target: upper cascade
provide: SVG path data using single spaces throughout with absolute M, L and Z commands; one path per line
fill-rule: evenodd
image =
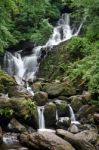
M 36 78 L 36 74 L 39 68 L 39 64 L 41 64 L 37 61 L 40 59 L 41 55 L 42 48 L 43 49 L 50 48 L 50 49 L 54 46 L 60 44 L 60 43 L 69 39 L 74 36 L 77 36 L 79 33 L 83 23 L 81 23 L 77 30 L 73 33 L 74 32 L 70 25 L 70 19 L 69 14 L 65 13 L 67 14 L 63 14 L 57 23 L 57 26 L 53 28 L 53 33 L 45 45 L 41 46 L 38 46 L 34 48 L 33 47 L 32 54 L 28 56 L 22 56 L 21 54 L 22 50 L 17 52 L 14 52 L 13 54 L 7 51 L 5 54 L 4 59 L 4 70 L 9 74 L 12 76 L 14 76 L 18 84 L 20 84 L 20 85 L 24 84 L 23 80 L 24 81 L 32 80 L 32 81 Z

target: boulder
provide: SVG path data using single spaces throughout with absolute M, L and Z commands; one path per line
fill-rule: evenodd
M 28 98 L 32 99 L 33 97 L 33 95 L 26 89 L 22 86 L 16 85 L 18 86 L 13 86 L 9 88 L 8 93 L 9 97 L 14 97 L 18 98 L 23 97 L 24 98 Z
M 32 86 L 34 92 L 40 92 L 42 88 L 41 82 L 39 80 L 38 82 L 34 82 Z
M 19 122 L 14 118 L 9 122 L 8 127 L 8 129 L 13 132 L 21 132 L 21 133 L 26 131 L 26 128 Z
M 6 117 L 7 114 L 7 117 L 12 118 L 12 116 L 17 116 L 18 119 L 21 119 L 21 121 L 26 121 L 26 123 L 32 123 L 33 127 L 35 123 L 35 127 L 36 126 L 37 118 L 37 108 L 34 102 L 33 103 L 31 99 L 19 98 L 10 98 L 8 99 L 7 99 L 3 100 L 5 99 L 0 99 L 0 109 L 1 109 L 5 110 L 2 115 L 4 115 Z
M 99 125 L 99 113 L 96 113 L 93 115 L 95 123 L 98 125 Z
M 97 140 L 98 135 L 96 130 L 86 130 L 81 132 L 80 132 L 76 134 L 75 133 L 75 137 L 78 137 L 76 138 L 82 139 L 93 144 L 95 144 Z
M 77 118 L 80 119 L 86 117 L 90 114 L 93 114 L 96 110 L 96 106 L 92 105 L 83 105 L 79 110 L 77 113 Z
M 69 117 L 60 117 L 58 121 L 57 122 L 57 126 L 58 128 L 67 129 L 69 126 L 70 128 L 71 120 Z
M 92 98 L 92 93 L 91 93 L 88 91 L 84 91 L 82 95 L 81 94 L 83 104 L 88 104 Z
M 36 132 L 31 134 L 25 135 L 26 134 L 21 134 L 20 139 L 21 143 L 26 145 L 30 147 L 31 149 L 46 150 L 75 150 L 72 146 L 71 144 L 66 141 L 62 139 L 56 135 L 52 133 L 49 134 L 49 132 L 40 132 L 38 133 Z
M 76 136 L 74 135 L 76 134 L 73 134 L 67 131 L 60 129 L 58 129 L 57 132 L 58 135 L 63 138 L 67 141 L 71 143 L 72 145 L 73 146 L 74 146 L 76 150 L 95 150 L 95 147 L 90 143 L 84 139 L 80 138 Z
M 79 131 L 79 127 L 78 129 L 77 125 L 73 124 L 71 124 L 70 128 L 68 130 L 72 133 L 78 133 Z
M 53 127 L 51 128 L 55 127 L 56 123 L 56 105 L 53 103 L 51 102 L 45 105 L 44 113 L 45 119 L 45 123 L 47 128 L 49 128 Z
M 10 88 L 15 85 L 16 85 L 16 83 L 14 79 L 6 73 L 0 70 L 0 93 L 7 93 L 9 89 Z
M 71 106 L 76 113 L 82 106 L 83 105 L 81 99 L 82 101 L 82 97 L 77 95 L 78 96 L 72 96 L 70 97 L 71 101 Z
M 68 105 L 66 101 L 59 100 L 55 100 L 54 102 L 56 105 L 59 118 L 60 117 L 66 117 L 67 116 L 68 118 L 69 114 L 70 116 L 69 109 Z
M 48 94 L 45 92 L 38 92 L 34 94 L 33 101 L 35 101 L 38 106 L 42 106 L 46 104 L 48 101 Z
M 48 95 L 52 97 L 56 97 L 61 95 L 65 96 L 63 95 L 67 96 L 70 96 L 76 94 L 76 90 L 72 84 L 73 83 L 64 82 L 60 83 L 54 82 L 50 83 L 47 83 L 47 84 L 43 86 L 43 90 L 48 93 Z

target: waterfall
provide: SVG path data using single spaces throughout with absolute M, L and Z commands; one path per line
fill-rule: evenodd
M 78 29 L 75 33 L 73 33 L 73 29 L 71 29 L 70 23 L 70 19 L 69 14 L 63 14 L 61 18 L 59 20 L 56 27 L 54 27 L 53 32 L 53 33 L 45 45 L 41 46 L 38 46 L 34 48 L 33 47 L 32 54 L 28 56 L 22 56 L 21 54 L 22 50 L 14 53 L 13 54 L 7 51 L 5 54 L 4 59 L 4 70 L 9 74 L 12 76 L 14 76 L 18 84 L 20 84 L 20 85 L 24 84 L 23 80 L 24 81 L 32 80 L 32 81 L 36 78 L 36 74 L 39 68 L 39 64 L 38 59 L 40 58 L 41 54 L 41 50 L 45 48 L 50 48 L 50 49 L 54 46 L 60 44 L 60 43 L 69 39 L 73 36 L 77 36 L 79 33 L 83 23 L 82 22 Z
M 71 106 L 69 105 L 68 104 L 69 107 L 71 119 L 71 121 L 74 121 L 72 122 L 76 121 L 75 115 L 73 110 Z
M 76 118 L 73 110 L 71 106 L 68 104 L 70 112 L 71 120 L 71 124 L 80 124 L 80 122 L 76 121 Z
M 44 106 L 40 106 L 39 108 L 38 106 L 38 119 L 39 125 L 39 129 L 45 129 L 45 125 L 44 112 Z
M 56 120 L 57 122 L 59 118 L 58 114 L 58 111 L 56 109 Z

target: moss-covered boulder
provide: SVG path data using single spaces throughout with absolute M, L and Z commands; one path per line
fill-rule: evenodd
M 18 118 L 18 120 L 22 120 L 20 121 L 24 122 L 28 124 L 32 124 L 35 128 L 36 125 L 37 119 L 37 109 L 35 104 L 31 99 L 19 98 L 10 98 L 8 99 L 0 99 L 0 116 L 3 116 L 3 118 L 9 118 L 9 120 L 13 118 L 12 117 Z
M 42 85 L 40 81 L 36 81 L 38 82 L 34 82 L 32 86 L 34 92 L 38 92 L 42 90 Z
M 36 93 L 35 93 L 33 97 L 33 101 L 35 101 L 38 106 L 42 106 L 46 104 L 48 101 L 48 94 L 45 92 L 38 92 Z
M 0 93 L 7 92 L 8 92 L 8 90 L 11 86 L 16 85 L 16 83 L 14 79 L 6 73 L 0 70 Z
M 69 117 L 60 117 L 58 121 L 57 122 L 57 128 L 66 129 L 68 129 L 69 126 L 70 128 L 71 120 Z
M 45 119 L 45 123 L 47 128 L 51 128 L 55 127 L 56 123 L 56 105 L 53 103 L 51 102 L 45 105 L 44 113 Z
M 70 96 L 75 94 L 76 93 L 76 89 L 75 88 L 72 84 L 72 83 L 69 82 L 71 81 L 66 81 L 68 82 L 56 83 L 57 82 L 47 83 L 44 87 L 43 85 L 43 90 L 48 93 L 48 95 L 52 97 L 56 97 L 60 95 Z
M 57 108 L 58 116 L 61 117 L 66 117 L 67 116 L 68 118 L 69 114 L 70 116 L 69 109 L 68 105 L 66 101 L 57 100 L 53 101 L 55 102 Z

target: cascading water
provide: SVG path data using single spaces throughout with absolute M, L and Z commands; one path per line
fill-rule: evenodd
M 14 76 L 18 84 L 23 85 L 24 85 L 24 81 L 32 80 L 33 81 L 36 77 L 36 72 L 38 71 L 39 67 L 38 59 L 40 58 L 41 54 L 41 50 L 45 48 L 51 48 L 55 45 L 59 45 L 58 44 L 69 39 L 73 36 L 75 36 L 79 34 L 82 24 L 80 26 L 76 32 L 74 33 L 70 26 L 70 19 L 68 14 L 63 14 L 61 18 L 59 20 L 56 27 L 54 28 L 52 36 L 51 36 L 46 44 L 42 46 L 38 46 L 33 49 L 32 55 L 27 56 L 23 56 L 22 58 L 21 54 L 22 50 L 14 53 L 7 52 L 5 53 L 4 62 L 4 70 L 10 74 L 12 76 Z
M 74 121 L 72 122 L 76 121 L 75 115 L 73 110 L 71 106 L 69 105 L 68 104 L 69 107 L 71 119 L 71 121 Z
M 39 129 L 45 129 L 45 125 L 44 112 L 44 106 L 40 106 L 42 107 L 38 107 L 38 119 L 39 125 Z
M 76 122 L 76 118 L 73 110 L 71 106 L 69 105 L 68 104 L 69 107 L 71 119 L 71 124 L 80 124 L 77 120 Z

